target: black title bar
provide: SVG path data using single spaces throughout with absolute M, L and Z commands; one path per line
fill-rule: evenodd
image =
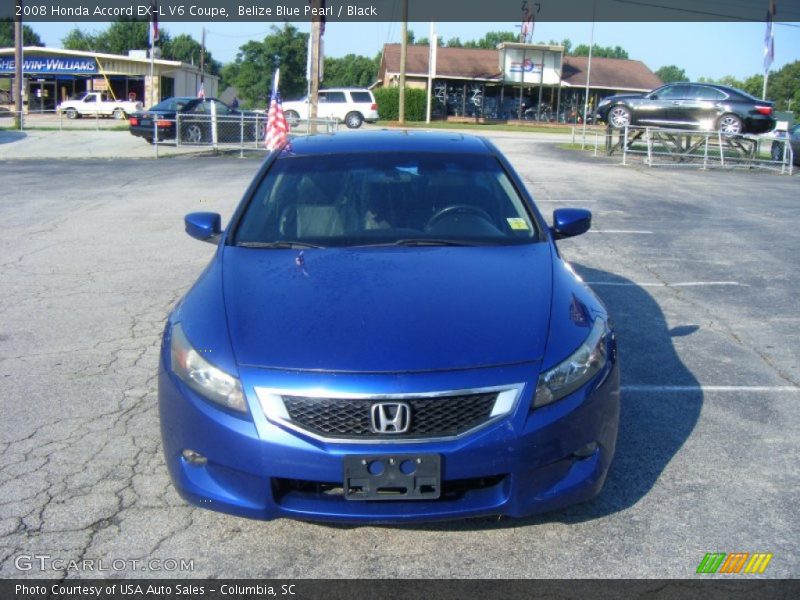
M 767 10 L 767 1 L 671 0 L 408 0 L 408 20 L 412 22 L 522 22 L 528 15 L 536 22 L 674 22 L 765 21 Z M 310 20 L 315 14 L 309 0 L 157 0 L 158 22 L 273 22 Z M 35 21 L 98 22 L 125 19 L 151 19 L 154 3 L 150 0 L 1 0 L 0 17 Z M 402 0 L 325 0 L 323 10 L 327 21 L 385 22 L 401 20 Z M 800 21 L 800 0 L 779 0 L 775 21 Z
M 358 580 L 259 580 L 231 579 L 227 580 L 91 579 L 41 580 L 34 579 L 0 580 L 0 599 L 9 600 L 165 600 L 181 599 L 202 600 L 265 600 L 276 598 L 287 600 L 350 600 L 357 598 L 411 600 L 421 599 L 430 600 L 533 600 L 549 598 L 584 600 L 645 597 L 651 600 L 672 600 L 676 598 L 702 598 L 706 600 L 732 600 L 758 598 L 774 600 L 794 600 L 800 596 L 800 580 L 768 580 L 734 576 L 727 578 L 699 576 L 693 579 L 677 580 Z

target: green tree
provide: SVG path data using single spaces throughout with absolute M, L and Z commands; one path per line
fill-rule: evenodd
M 0 20 L 0 47 L 13 47 L 15 42 L 14 35 L 14 21 L 10 18 L 4 18 Z M 38 34 L 28 26 L 23 23 L 23 44 L 26 46 L 45 46 Z
M 681 82 L 690 81 L 684 70 L 674 65 L 667 65 L 658 69 L 655 73 L 664 83 Z
M 269 98 L 275 66 L 274 56 L 279 56 L 281 69 L 280 88 L 283 98 L 290 99 L 302 96 L 307 89 L 306 70 L 306 49 L 308 34 L 302 33 L 293 25 L 285 23 L 281 29 L 273 25 L 270 34 L 265 37 L 263 41 L 250 41 L 241 46 L 236 58 L 234 67 L 227 67 L 223 70 L 226 83 L 233 85 L 238 89 L 241 98 L 252 106 L 264 106 Z
M 458 36 L 447 40 L 446 45 L 447 47 L 456 48 L 463 48 L 463 44 Z
M 160 40 L 162 47 L 162 57 L 169 60 L 175 60 L 199 66 L 202 49 L 201 44 L 188 34 L 180 34 L 173 38 L 166 32 L 160 30 L 160 37 L 165 38 Z M 206 48 L 205 55 L 205 71 L 213 75 L 219 75 L 222 69 L 222 64 L 213 57 L 210 51 Z
M 61 41 L 63 48 L 71 50 L 92 51 L 96 48 L 96 36 L 92 34 L 75 27 L 69 31 L 69 32 Z
M 65 49 L 90 51 L 123 55 L 127 55 L 129 50 L 149 48 L 149 21 L 134 18 L 122 17 L 117 21 L 113 22 L 106 30 L 95 33 L 87 32 L 75 27 L 61 40 Z M 160 30 L 159 35 L 160 39 L 158 44 L 163 46 L 169 39 L 168 33 Z
M 619 46 L 612 47 L 610 46 L 604 47 L 596 44 L 593 45 L 592 56 L 595 57 L 605 58 L 628 59 L 629 56 L 626 50 Z M 589 46 L 585 44 L 579 44 L 572 52 L 572 56 L 589 56 Z
M 378 66 L 375 60 L 361 55 L 349 54 L 341 58 L 326 57 L 324 68 L 324 83 L 326 87 L 366 87 L 374 83 L 377 76 Z
M 768 82 L 768 98 L 774 100 L 777 104 L 778 110 L 792 110 L 797 114 L 800 109 L 800 60 L 787 64 L 777 71 L 770 74 Z
M 465 42 L 463 47 L 470 48 L 495 49 L 498 44 L 504 42 L 515 42 L 519 40 L 519 35 L 513 32 L 492 31 L 487 33 L 479 40 Z

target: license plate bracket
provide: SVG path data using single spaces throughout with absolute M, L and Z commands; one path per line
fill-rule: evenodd
M 420 454 L 418 455 L 346 455 L 343 460 L 344 472 L 343 484 L 344 496 L 347 500 L 372 500 L 387 501 L 410 500 L 429 500 L 439 498 L 441 493 L 441 457 L 437 454 Z

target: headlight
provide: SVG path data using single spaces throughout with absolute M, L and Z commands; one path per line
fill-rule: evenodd
M 174 373 L 191 388 L 206 399 L 233 410 L 246 413 L 247 409 L 242 387 L 238 379 L 213 366 L 203 358 L 189 343 L 180 325 L 176 324 L 172 329 L 171 338 L 171 366 Z
M 597 318 L 587 338 L 577 350 L 564 361 L 552 368 L 540 374 L 533 404 L 534 408 L 549 404 L 566 396 L 582 386 L 603 369 L 607 362 L 606 341 L 608 330 L 603 319 Z

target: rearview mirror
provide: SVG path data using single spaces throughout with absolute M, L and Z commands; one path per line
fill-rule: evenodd
M 553 226 L 551 230 L 556 240 L 576 236 L 585 233 L 591 226 L 591 212 L 585 209 L 569 208 L 556 209 L 553 213 Z
M 187 234 L 196 239 L 216 244 L 221 233 L 221 218 L 218 213 L 204 212 L 197 212 L 185 215 L 185 230 Z

